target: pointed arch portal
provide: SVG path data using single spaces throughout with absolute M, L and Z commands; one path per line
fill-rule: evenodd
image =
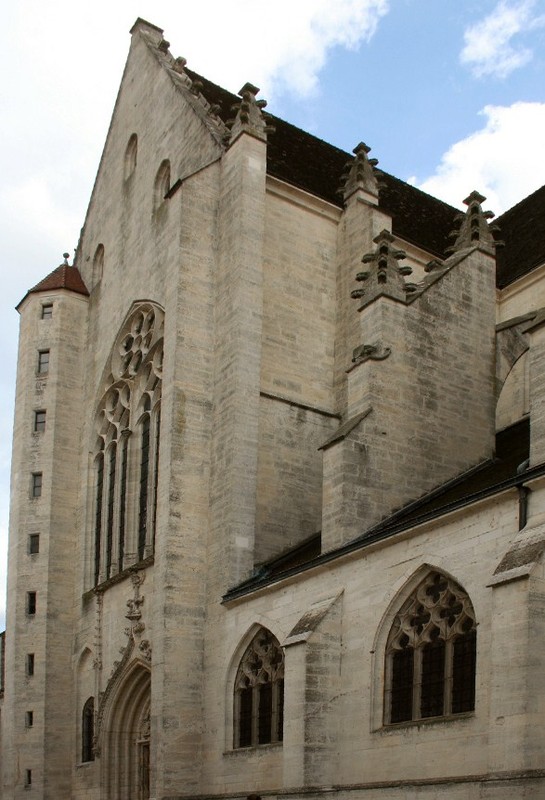
M 151 678 L 150 671 L 141 662 L 135 662 L 126 673 L 112 699 L 110 707 L 104 721 L 101 751 L 103 761 L 105 797 L 109 800 L 147 800 L 150 796 L 150 698 Z

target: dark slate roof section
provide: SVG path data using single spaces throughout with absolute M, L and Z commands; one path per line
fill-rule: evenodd
M 247 587 L 254 588 L 256 583 L 268 582 L 272 577 L 294 570 L 296 571 L 302 566 L 319 557 L 321 552 L 321 532 L 318 532 L 300 544 L 284 552 L 278 556 L 268 561 L 256 566 L 253 575 L 247 580 L 241 583 L 236 589 L 239 590 Z
M 479 494 L 516 476 L 529 457 L 530 437 L 529 418 L 525 418 L 497 434 L 496 439 L 496 453 L 493 459 L 482 464 L 394 514 L 375 528 L 373 532 L 389 527 L 393 524 L 409 524 L 436 511 L 443 510 L 460 501 Z
M 16 308 L 18 309 L 29 294 L 43 292 L 53 292 L 57 290 L 64 289 L 87 296 L 90 295 L 77 268 L 63 263 L 33 287 L 29 289 Z
M 506 212 L 495 220 L 499 228 L 498 239 L 505 241 L 505 247 L 497 249 L 497 282 L 498 288 L 503 288 L 541 264 L 545 263 L 545 185 Z
M 352 159 L 351 155 L 333 146 L 273 115 L 266 113 L 267 121 L 277 129 L 268 137 L 267 168 L 269 174 L 319 197 L 339 207 L 344 205 L 338 191 L 346 164 Z M 441 258 L 446 257 L 446 250 L 452 243 L 448 236 L 455 226 L 454 221 L 458 210 L 377 168 L 377 177 L 380 184 L 379 205 L 392 219 L 392 230 L 395 235 Z M 497 222 L 500 227 L 499 238 L 505 242 L 505 247 L 497 249 L 498 263 L 497 285 L 501 289 L 545 261 L 545 186 L 499 217 Z M 236 115 L 232 108 L 241 99 L 189 69 L 185 68 L 189 78 L 202 82 L 202 93 L 209 102 L 220 106 L 219 115 L 225 123 Z
M 266 113 L 268 123 L 275 127 L 275 132 L 268 137 L 267 156 L 267 170 L 269 174 L 319 197 L 339 207 L 343 207 L 342 195 L 338 192 L 346 165 L 353 156 L 273 115 Z M 446 248 L 451 244 L 448 235 L 454 226 L 454 217 L 460 212 L 452 207 L 381 170 L 377 170 L 377 177 L 382 186 L 379 195 L 379 207 L 392 217 L 392 225 L 394 234 L 440 257 L 444 256 Z M 209 102 L 220 106 L 219 115 L 225 123 L 236 115 L 232 105 L 241 102 L 239 98 L 189 69 L 184 68 L 189 77 L 202 83 L 202 93 Z
M 386 539 L 395 534 L 496 493 L 545 471 L 543 466 L 527 472 L 527 462 L 529 455 L 529 419 L 525 418 L 496 435 L 496 457 L 484 463 L 392 515 L 362 536 L 335 550 L 320 555 L 317 551 L 320 540 L 319 534 L 291 551 L 259 566 L 252 577 L 227 592 L 223 600 L 228 602 L 262 587 L 324 563 L 330 562 L 347 553 L 360 549 L 373 542 Z

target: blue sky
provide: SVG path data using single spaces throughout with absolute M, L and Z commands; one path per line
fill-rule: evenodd
M 173 54 L 188 58 L 188 66 L 235 92 L 248 80 L 261 87 L 271 112 L 348 151 L 363 139 L 384 169 L 456 205 L 474 188 L 489 197 L 488 207 L 499 214 L 545 183 L 545 0 L 334 0 L 229 0 L 212 0 L 199 4 L 168 0 L 97 0 L 85 5 L 66 0 L 20 0 L 4 8 L 0 42 L 2 144 L 0 151 L 0 251 L 3 279 L 0 320 L 4 357 L 0 381 L 0 625 L 3 619 L 3 583 L 7 532 L 10 457 L 18 318 L 14 307 L 27 290 L 62 261 L 61 254 L 76 247 L 129 44 L 129 30 L 138 15 L 164 28 Z

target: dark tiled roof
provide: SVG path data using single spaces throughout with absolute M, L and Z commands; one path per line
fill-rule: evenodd
M 62 264 L 48 275 L 28 291 L 17 307 L 17 309 L 29 294 L 43 292 L 52 292 L 60 289 L 64 289 L 87 296 L 89 293 L 77 268 L 66 264 Z
M 461 500 L 468 499 L 517 476 L 517 469 L 529 459 L 530 436 L 529 419 L 526 418 L 496 434 L 496 453 L 494 459 L 484 463 L 460 477 L 450 482 L 393 515 L 375 528 L 374 532 L 380 529 L 412 523 L 421 518 L 445 509 Z
M 267 113 L 267 119 L 276 131 L 268 137 L 267 166 L 268 173 L 338 206 L 343 207 L 342 198 L 338 191 L 346 164 L 352 160 L 353 156 L 279 118 Z M 453 220 L 458 211 L 452 207 L 388 174 L 377 169 L 377 177 L 382 186 L 379 196 L 379 206 L 392 217 L 393 233 L 439 256 L 443 256 L 447 246 L 451 243 L 448 236 L 453 227 Z M 208 101 L 220 106 L 219 115 L 225 123 L 234 117 L 233 105 L 240 102 L 240 98 L 186 68 L 189 78 L 202 82 L 202 92 Z
M 270 174 L 341 207 L 343 202 L 337 191 L 347 162 L 353 159 L 351 155 L 268 113 L 267 119 L 277 130 L 268 138 L 267 167 Z M 440 257 L 445 257 L 447 247 L 453 242 L 449 238 L 458 210 L 379 169 L 376 175 L 381 185 L 379 196 L 379 207 L 392 217 L 392 229 L 394 234 Z M 498 286 L 502 288 L 545 261 L 545 186 L 499 218 L 500 236 L 506 246 L 498 251 Z M 236 115 L 232 108 L 241 99 L 187 68 L 189 78 L 202 82 L 202 92 L 208 101 L 220 106 L 219 115 L 225 123 Z
M 431 520 L 458 507 L 470 504 L 511 484 L 527 467 L 530 440 L 529 419 L 525 418 L 496 435 L 496 456 L 495 457 L 390 516 L 358 539 L 351 541 L 336 550 L 320 554 L 320 543 L 321 537 L 319 533 L 297 547 L 259 566 L 250 578 L 227 592 L 223 599 L 227 601 L 249 593 L 261 587 L 326 562 L 330 562 L 347 553 L 361 548 L 374 541 L 382 540 L 422 522 Z M 525 480 L 521 474 L 519 481 Z
M 505 242 L 505 248 L 498 248 L 497 255 L 497 284 L 499 288 L 503 288 L 518 278 L 545 262 L 545 185 L 502 215 L 496 221 L 500 229 L 498 238 Z

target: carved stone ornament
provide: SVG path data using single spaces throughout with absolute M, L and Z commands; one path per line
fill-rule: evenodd
M 144 571 L 139 573 L 133 573 L 131 576 L 131 580 L 134 590 L 134 596 L 128 600 L 126 604 L 129 610 L 125 617 L 133 622 L 140 620 L 142 616 L 141 607 L 144 602 L 145 597 L 140 595 L 140 588 L 145 579 L 145 575 Z
M 422 582 L 396 615 L 389 638 L 387 651 L 400 650 L 408 646 L 416 648 L 434 640 L 438 637 L 445 641 L 473 630 L 476 624 L 473 608 L 469 597 L 459 585 L 442 574 L 433 572 Z
M 250 686 L 272 683 L 283 678 L 284 674 L 284 658 L 282 650 L 277 641 L 270 632 L 263 629 L 254 638 L 244 654 L 237 673 L 235 684 L 235 689 L 244 689 Z
M 412 289 L 412 285 L 407 284 L 404 278 L 412 273 L 412 268 L 408 265 L 399 265 L 398 262 L 406 258 L 406 252 L 394 246 L 395 239 L 389 231 L 383 230 L 373 241 L 378 245 L 375 251 L 364 254 L 362 261 L 367 267 L 356 274 L 356 280 L 361 284 L 366 283 L 365 288 L 358 288 L 351 292 L 352 299 L 360 300 L 365 297 L 363 304 L 360 309 L 378 297 L 385 296 L 404 302 Z
M 268 125 L 262 112 L 266 105 L 266 101 L 256 99 L 260 89 L 247 82 L 240 90 L 238 94 L 242 98 L 240 102 L 233 105 L 232 109 L 236 114 L 235 118 L 228 121 L 227 125 L 230 127 L 230 132 L 226 136 L 230 145 L 241 133 L 245 132 L 266 142 L 267 134 L 274 132 L 274 127 Z
M 142 640 L 139 645 L 139 649 L 146 661 L 151 662 L 152 654 L 152 649 L 149 640 Z
M 450 237 L 455 238 L 455 242 L 453 246 L 447 249 L 447 252 L 455 253 L 470 247 L 477 247 L 493 255 L 497 246 L 503 243 L 494 239 L 494 233 L 498 231 L 498 227 L 488 222 L 496 215 L 490 211 L 483 211 L 482 206 L 486 198 L 474 190 L 463 202 L 468 208 L 466 213 L 457 215 L 456 221 L 461 226 L 450 233 Z
M 391 348 L 385 346 L 380 343 L 370 345 L 362 344 L 353 350 L 352 362 L 356 365 L 369 360 L 379 361 L 387 359 L 391 353 Z
M 378 160 L 373 158 L 369 160 L 368 155 L 370 149 L 365 143 L 360 142 L 354 149 L 355 158 L 346 164 L 347 171 L 342 175 L 342 185 L 339 191 L 343 196 L 345 203 L 358 189 L 374 197 L 378 197 L 378 185 L 374 171 L 374 167 L 378 164 Z

